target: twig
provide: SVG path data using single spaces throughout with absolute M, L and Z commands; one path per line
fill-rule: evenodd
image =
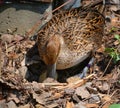
M 58 89 L 59 90 L 63 90 L 67 88 L 76 88 L 82 85 L 89 79 L 94 76 L 96 75 L 94 74 L 92 74 L 83 79 L 81 79 L 73 83 L 68 84 L 68 85 L 61 87 L 52 87 Z
M 8 45 L 6 41 L 5 44 L 5 54 L 8 55 Z
M 53 99 L 57 99 L 64 96 L 65 91 L 64 90 L 68 88 L 73 88 L 74 89 L 82 85 L 90 78 L 94 76 L 94 74 L 92 74 L 88 76 L 84 79 L 81 79 L 81 80 L 74 82 L 76 83 L 71 83 L 65 86 L 61 87 L 51 87 L 58 90 L 59 92 L 51 97 L 49 100 L 50 101 L 55 100 Z
M 112 60 L 112 58 L 111 58 L 108 63 L 103 73 L 100 77 L 100 78 L 103 77 L 107 70 Z
M 40 83 L 43 84 L 45 86 L 66 86 L 68 84 L 66 83 Z
M 71 0 L 69 0 L 57 8 L 52 11 L 52 13 L 53 13 L 61 8 L 71 2 L 73 1 Z
M 35 88 L 33 89 L 37 88 L 35 87 L 38 86 L 36 87 L 43 88 L 49 87 L 54 88 L 54 86 L 60 86 L 58 87 L 62 86 L 66 86 L 68 84 L 66 83 L 40 83 L 35 82 L 31 83 L 25 83 L 24 85 L 25 89 L 32 89 Z M 34 86 L 35 84 L 36 86 Z
M 112 97 L 118 90 L 119 89 L 116 90 L 112 93 L 110 97 L 112 98 Z
M 103 104 L 98 107 L 100 108 L 104 107 L 102 106 L 104 105 L 108 102 L 110 102 L 106 100 Z M 112 97 L 118 90 L 115 90 L 110 96 L 111 99 Z
M 86 81 L 94 76 L 95 76 L 95 74 L 91 74 L 85 78 L 75 82 L 76 83 L 70 84 L 67 86 L 71 88 L 76 88 L 84 84 Z
M 37 27 L 41 24 L 42 20 L 46 18 L 50 13 L 45 14 L 47 13 L 45 13 L 41 19 L 32 27 L 30 31 L 25 34 L 28 36 L 34 32 Z M 61 8 L 72 1 L 73 0 L 69 0 L 57 8 L 52 11 L 52 13 L 53 13 Z

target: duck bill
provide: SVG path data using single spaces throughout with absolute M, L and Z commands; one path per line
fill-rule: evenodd
M 56 63 L 52 64 L 47 66 L 47 77 L 48 77 L 52 78 L 57 79 L 56 67 Z

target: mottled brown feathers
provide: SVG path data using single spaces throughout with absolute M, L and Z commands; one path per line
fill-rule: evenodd
M 67 11 L 60 12 L 55 14 L 51 20 L 39 31 L 38 36 L 38 47 L 41 59 L 47 64 L 53 63 L 53 61 L 57 63 L 57 68 L 60 69 L 68 68 L 75 65 L 83 60 L 84 55 L 86 55 L 93 50 L 99 48 L 99 47 L 101 44 L 104 31 L 104 28 L 105 20 L 102 14 L 96 10 L 94 9 L 80 10 L 80 8 L 76 9 L 74 9 Z

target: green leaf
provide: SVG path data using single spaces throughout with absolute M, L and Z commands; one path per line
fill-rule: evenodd
M 117 28 L 113 27 L 111 28 L 111 32 L 113 32 L 117 30 Z
M 115 51 L 115 49 L 113 48 L 105 48 L 105 52 L 110 53 Z
M 114 37 L 116 38 L 114 39 L 120 40 L 120 36 L 117 34 L 116 33 Z
M 118 62 L 120 59 L 120 55 L 116 50 L 115 48 L 106 48 L 105 51 L 106 52 L 108 53 L 110 57 L 114 60 L 114 63 Z
M 114 52 L 110 52 L 109 55 L 113 58 L 115 59 L 116 57 L 116 53 Z
M 120 55 L 119 54 L 115 52 L 111 52 L 109 55 L 112 57 L 115 63 L 120 60 Z
M 115 60 L 119 61 L 120 59 L 120 55 L 118 53 L 117 55 L 117 59 Z
M 108 107 L 110 108 L 120 108 L 120 104 L 113 104 Z

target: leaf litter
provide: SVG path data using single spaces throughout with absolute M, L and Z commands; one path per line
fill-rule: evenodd
M 96 58 L 97 60 L 87 77 L 83 79 L 77 78 L 74 75 L 71 80 L 71 73 L 77 73 L 74 71 L 80 72 L 80 66 L 76 69 L 74 68 L 70 70 L 65 70 L 62 72 L 58 71 L 58 75 L 60 74 L 59 82 L 52 79 L 46 79 L 45 75 L 46 71 L 46 67 L 42 61 L 40 61 L 36 45 L 35 44 L 35 40 L 31 40 L 30 38 L 25 38 L 25 36 L 18 35 L 6 34 L 1 35 L 0 61 L 0 107 L 3 108 L 83 108 L 107 108 L 113 103 L 120 104 L 120 61 L 114 62 L 113 58 L 111 59 L 110 55 L 105 52 L 105 48 L 116 48 L 119 50 L 118 46 L 120 44 L 114 37 L 115 34 L 120 35 L 120 21 L 120 14 L 116 13 L 114 8 L 108 8 L 109 12 L 106 12 L 110 19 L 110 22 L 107 22 L 105 30 L 105 35 L 103 39 L 103 44 L 96 54 Z M 42 78 L 45 82 L 40 82 Z M 111 18 L 111 12 L 113 16 Z

